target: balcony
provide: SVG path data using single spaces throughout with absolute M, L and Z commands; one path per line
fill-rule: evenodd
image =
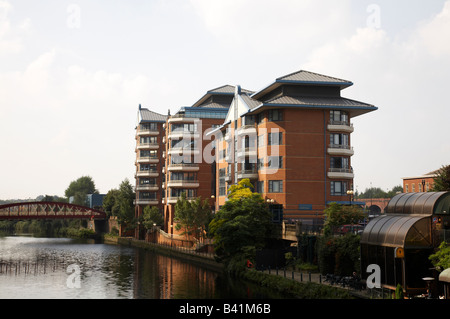
M 238 158 L 247 157 L 252 157 L 257 158 L 257 148 L 255 147 L 245 147 L 247 148 L 243 148 L 239 150 L 238 149 L 237 156 Z
M 200 154 L 200 153 L 199 149 L 195 148 L 190 148 L 192 147 L 187 148 L 181 147 L 174 147 L 176 148 L 171 148 L 168 150 L 168 154 L 171 155 L 182 155 L 180 154 L 187 155 L 196 155 Z
M 354 155 L 354 151 L 352 146 L 348 145 L 334 144 L 330 144 L 327 150 L 328 154 L 333 155 L 353 156 Z
M 169 164 L 168 169 L 168 171 L 188 171 L 190 172 L 199 171 L 199 165 L 194 163 L 179 163 L 177 164 Z
M 255 126 L 253 125 L 245 125 L 239 128 L 238 128 L 236 132 L 238 136 L 243 135 L 252 135 L 256 136 L 257 132 Z
M 145 170 L 143 171 L 137 171 L 136 176 L 137 177 L 158 177 L 159 175 L 159 173 L 155 171 Z
M 159 149 L 159 144 L 155 143 L 142 143 L 137 145 L 137 150 L 152 150 Z
M 174 115 L 168 119 L 168 123 L 193 123 L 197 121 L 201 121 L 199 120 L 201 119 L 197 118 L 182 117 L 180 116 Z
M 167 184 L 168 187 L 172 187 L 177 188 L 175 187 L 191 188 L 195 188 L 199 187 L 199 182 L 196 180 L 169 180 Z
M 199 132 L 195 132 L 180 130 L 175 130 L 171 132 L 170 132 L 168 136 L 169 139 L 190 139 L 194 138 L 198 139 L 200 137 L 200 133 Z
M 157 191 L 159 190 L 159 186 L 158 188 L 157 184 L 143 184 L 136 186 L 136 191 Z
M 251 179 L 257 179 L 258 177 L 258 172 L 256 166 L 255 168 L 249 169 L 245 169 L 238 171 L 237 176 L 238 179 L 242 179 L 246 178 Z
M 159 130 L 143 129 L 137 131 L 137 136 L 158 136 L 159 134 Z
M 137 199 L 135 202 L 136 205 L 158 205 L 159 203 L 160 202 L 156 199 Z
M 348 179 L 352 179 L 354 178 L 354 174 L 352 169 L 344 168 L 330 168 L 328 171 L 327 175 L 329 178 Z
M 227 174 L 227 176 L 226 174 L 224 178 L 225 182 L 231 183 L 230 182 L 232 181 L 232 177 L 231 174 Z
M 153 157 L 147 156 L 149 157 L 138 157 L 137 159 L 137 163 L 141 163 L 139 164 L 146 163 L 151 163 L 156 164 L 154 163 L 159 163 L 159 158 L 157 157 Z
M 351 133 L 354 131 L 353 124 L 345 121 L 330 121 L 327 126 L 328 131 L 335 132 L 340 132 Z
M 170 204 L 176 204 L 179 199 L 181 199 L 181 195 L 180 197 L 175 197 L 171 196 L 173 197 L 168 197 L 166 201 L 165 202 L 165 203 Z M 190 201 L 196 199 L 196 197 L 187 197 L 186 199 Z

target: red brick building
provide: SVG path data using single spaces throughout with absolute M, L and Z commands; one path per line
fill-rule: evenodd
M 430 191 L 433 187 L 434 183 L 434 178 L 437 177 L 439 169 L 422 175 L 408 177 L 404 177 L 403 180 L 403 187 L 404 193 L 417 192 L 426 192 Z
M 218 154 L 217 163 L 216 210 L 226 202 L 226 188 L 244 178 L 249 178 L 257 192 L 261 193 L 270 205 L 276 220 L 301 220 L 305 223 L 320 223 L 325 208 L 330 201 L 350 205 L 354 174 L 351 164 L 351 159 L 354 153 L 351 143 L 351 135 L 354 130 L 350 119 L 378 109 L 372 105 L 348 99 L 341 96 L 341 91 L 353 84 L 348 81 L 305 71 L 300 71 L 276 79 L 269 85 L 254 93 L 243 92 L 237 88 L 228 115 L 221 127 L 216 130 L 218 134 L 217 150 Z

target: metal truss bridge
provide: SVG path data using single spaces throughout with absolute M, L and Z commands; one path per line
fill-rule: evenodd
M 87 207 L 72 204 L 56 202 L 47 202 L 23 202 L 0 205 L 0 220 L 16 220 L 39 219 L 106 219 L 106 215 L 105 212 Z

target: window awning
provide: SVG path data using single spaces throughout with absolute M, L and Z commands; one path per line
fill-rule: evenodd
M 361 244 L 365 244 L 382 246 L 408 248 L 421 247 L 432 247 L 432 241 L 430 232 L 431 220 L 431 214 L 427 215 L 414 215 L 393 214 L 380 216 L 372 220 L 365 228 L 361 236 Z

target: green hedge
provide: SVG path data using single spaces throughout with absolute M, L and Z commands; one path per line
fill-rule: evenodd
M 251 270 L 241 272 L 240 277 L 246 280 L 257 283 L 261 285 L 292 296 L 292 298 L 309 299 L 355 299 L 348 291 L 335 287 L 309 282 L 300 282 L 290 279 L 275 275 L 271 275 L 251 269 Z

